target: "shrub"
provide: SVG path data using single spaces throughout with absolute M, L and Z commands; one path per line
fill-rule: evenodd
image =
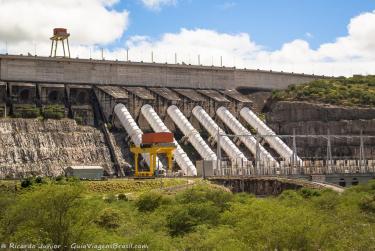
M 339 199 L 340 199 L 337 193 L 330 190 L 326 190 L 321 193 L 321 196 L 314 197 L 312 198 L 314 206 L 319 209 L 321 210 L 330 211 L 335 210 L 339 203 Z
M 140 196 L 136 203 L 136 208 L 137 206 L 138 210 L 142 212 L 153 211 L 161 205 L 163 201 L 163 197 L 161 194 L 153 192 L 147 192 L 149 193 L 145 193 Z
M 212 202 L 214 205 L 223 210 L 227 208 L 229 204 L 228 203 L 232 200 L 233 196 L 231 193 L 222 191 L 222 190 L 203 187 L 194 187 L 196 188 L 186 190 L 185 192 L 180 195 L 179 194 L 178 200 L 183 203 L 195 203 Z
M 66 176 L 66 181 L 69 182 L 78 182 L 81 180 L 77 177 L 71 176 L 67 177 Z
M 316 196 L 320 196 L 322 194 L 318 193 L 320 192 L 314 189 L 303 188 L 299 191 L 303 198 L 308 198 Z
M 216 207 L 213 203 L 209 202 L 202 203 L 194 203 L 176 206 L 168 215 L 167 225 L 169 229 L 171 235 L 175 236 L 184 234 L 193 230 L 195 226 L 202 225 L 217 225 L 220 217 L 220 208 Z
M 124 201 L 128 201 L 128 199 L 126 195 L 122 193 L 118 194 L 118 200 Z
M 287 100 L 316 101 L 325 103 L 349 106 L 357 105 L 362 106 L 368 106 L 375 105 L 375 79 L 371 76 L 358 76 L 350 78 L 344 78 L 342 77 L 336 78 L 315 80 L 307 84 L 291 85 L 285 90 L 273 91 L 272 98 L 277 101 L 282 100 Z
M 37 184 L 43 183 L 43 178 L 39 176 L 35 178 L 35 183 L 39 183 Z
M 110 208 L 106 208 L 101 214 L 97 220 L 96 221 L 96 222 L 98 225 L 107 229 L 114 229 L 119 227 L 120 216 L 118 212 Z
M 62 105 L 50 105 L 45 107 L 44 106 L 42 114 L 44 118 L 49 119 L 61 119 L 65 117 L 65 107 Z
M 64 176 L 62 175 L 60 175 L 56 177 L 55 180 L 55 181 L 59 182 L 63 180 L 64 178 Z
M 366 213 L 373 214 L 375 214 L 375 195 L 367 195 L 360 201 L 359 206 L 362 211 Z
M 43 113 L 43 117 L 47 119 L 61 119 L 65 116 L 62 114 L 57 112 L 51 111 L 44 111 Z
M 40 109 L 36 107 L 33 105 L 29 105 L 25 104 L 27 105 L 17 105 L 15 110 L 13 113 L 13 117 L 20 118 L 37 118 L 40 114 Z
M 83 123 L 83 118 L 78 116 L 74 118 L 76 122 L 78 125 L 82 125 Z
M 111 203 L 115 201 L 117 201 L 117 197 L 113 194 L 109 194 L 111 195 L 106 196 L 104 200 L 106 201 L 104 202 Z
M 186 208 L 179 208 L 179 210 L 174 210 L 169 216 L 167 221 L 167 225 L 169 229 L 169 231 L 172 236 L 181 235 L 186 233 L 192 230 L 196 223 L 193 217 L 191 216 Z
M 26 188 L 32 186 L 33 182 L 32 178 L 30 177 L 27 178 L 21 181 L 21 186 L 22 188 Z

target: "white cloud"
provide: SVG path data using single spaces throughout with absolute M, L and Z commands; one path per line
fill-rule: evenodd
M 356 17 L 352 18 L 348 26 L 348 36 L 338 38 L 334 43 L 325 44 L 320 47 L 318 52 L 323 56 L 336 59 L 355 58 L 364 58 L 375 59 L 375 11 L 372 12 L 364 13 Z
M 154 51 L 154 59 L 159 62 L 174 63 L 174 52 L 178 54 L 178 62 L 197 64 L 197 54 L 201 54 L 201 63 L 207 65 L 220 65 L 220 56 L 223 56 L 223 65 L 251 68 L 269 69 L 283 71 L 331 75 L 374 74 L 375 74 L 375 11 L 359 15 L 351 19 L 348 28 L 347 36 L 337 38 L 335 42 L 323 44 L 316 49 L 312 49 L 307 41 L 298 39 L 283 44 L 280 49 L 272 51 L 266 50 L 261 46 L 255 43 L 247 33 L 231 34 L 221 33 L 210 30 L 200 29 L 187 30 L 183 29 L 177 33 L 164 35 L 159 39 L 153 40 L 146 37 L 131 38 L 127 43 L 133 60 L 150 60 L 150 51 Z
M 375 74 L 375 12 L 361 14 L 353 18 L 348 26 L 348 36 L 338 38 L 335 42 L 323 44 L 318 49 L 312 49 L 307 41 L 298 39 L 283 44 L 280 49 L 272 51 L 266 50 L 261 46 L 256 44 L 247 33 L 229 34 L 203 29 L 182 29 L 177 33 L 166 33 L 159 39 L 154 39 L 139 36 L 130 38 L 127 42 L 130 52 L 130 59 L 138 61 L 149 61 L 151 52 L 154 51 L 154 61 L 174 63 L 174 53 L 177 53 L 179 62 L 197 64 L 197 57 L 199 53 L 202 64 L 219 66 L 221 62 L 220 57 L 222 57 L 223 65 L 249 68 L 306 73 L 313 74 L 336 75 Z
M 133 55 L 137 56 L 154 51 L 155 59 L 160 62 L 166 61 L 170 62 L 174 62 L 174 53 L 177 53 L 178 58 L 186 63 L 197 63 L 197 55 L 201 55 L 201 63 L 212 65 L 212 56 L 216 55 L 215 61 L 217 65 L 217 56 L 223 56 L 227 60 L 235 56 L 243 56 L 250 55 L 260 49 L 255 43 L 251 42 L 248 34 L 242 33 L 233 35 L 229 34 L 219 33 L 211 30 L 199 29 L 192 30 L 182 29 L 179 33 L 168 33 L 163 35 L 160 40 L 156 40 L 154 41 L 147 37 L 135 37 L 131 38 L 127 41 L 127 45 Z
M 175 5 L 177 2 L 177 0 L 141 0 L 144 5 L 148 8 L 154 10 L 160 10 L 162 6 Z
M 65 27 L 72 35 L 71 41 L 84 44 L 105 44 L 121 37 L 128 24 L 128 11 L 117 11 L 111 8 L 118 1 L 114 0 L 17 0 L 0 0 L 0 38 L 5 39 L 10 43 L 14 44 L 29 41 L 34 41 L 39 42 L 48 40 L 52 33 L 53 27 Z

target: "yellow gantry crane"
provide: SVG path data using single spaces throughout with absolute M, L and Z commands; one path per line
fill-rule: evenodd
M 153 177 L 157 162 L 157 154 L 166 154 L 168 162 L 168 171 L 172 170 L 174 151 L 177 148 L 173 142 L 173 133 L 168 133 L 163 132 L 161 133 L 147 133 L 142 135 L 142 144 L 139 146 L 134 146 L 129 149 L 134 154 L 135 170 L 135 177 Z M 150 158 L 149 167 L 149 171 L 139 171 L 139 154 L 149 154 Z

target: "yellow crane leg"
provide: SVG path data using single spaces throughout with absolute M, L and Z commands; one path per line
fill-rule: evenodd
M 150 169 L 150 173 L 152 177 L 154 174 L 154 172 L 156 168 L 156 160 L 157 154 L 156 152 L 152 154 L 153 162 L 153 164 L 151 168 Z
M 135 168 L 135 176 L 150 176 L 148 177 L 154 176 L 154 171 L 156 170 L 157 158 L 157 154 L 162 153 L 166 153 L 168 161 L 168 171 L 171 172 L 173 163 L 173 153 L 176 147 L 174 146 L 152 146 L 150 147 L 143 148 L 139 147 L 131 147 L 130 149 L 133 154 L 134 152 Z M 139 158 L 139 154 L 143 154 L 141 153 L 145 153 L 149 154 L 150 160 L 149 166 L 150 168 L 148 172 L 140 171 L 139 170 L 139 166 L 138 162 Z
M 173 152 L 172 151 L 168 151 L 167 153 L 168 165 L 168 171 L 171 172 L 172 168 L 173 154 Z
M 139 173 L 138 167 L 139 169 L 138 162 L 138 155 L 140 154 L 136 153 L 135 154 L 134 156 L 135 160 L 135 176 L 138 176 L 138 171 Z

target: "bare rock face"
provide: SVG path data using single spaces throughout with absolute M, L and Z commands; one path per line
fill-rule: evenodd
M 70 165 L 100 165 L 106 168 L 112 166 L 110 154 L 101 131 L 93 127 L 87 126 L 78 126 L 74 120 L 67 119 L 61 120 L 16 119 L 0 119 L 0 177 L 12 176 L 16 177 L 29 174 L 38 175 L 56 176 L 63 173 L 64 168 Z
M 365 135 L 375 135 L 375 108 L 340 107 L 336 106 L 295 101 L 291 102 L 287 101 L 281 101 L 270 104 L 269 111 L 266 116 L 267 123 L 277 134 L 288 135 L 293 135 L 293 128 L 299 134 L 327 135 L 328 131 L 332 135 L 360 135 L 361 131 Z M 297 139 L 297 149 L 299 154 L 303 157 L 321 157 L 326 155 L 327 147 L 327 140 L 320 138 L 311 138 L 307 139 Z M 360 142 L 358 138 L 349 139 L 347 138 L 332 138 L 331 144 L 332 146 L 332 155 L 339 157 L 359 157 L 359 149 Z M 375 139 L 365 139 L 364 143 L 365 147 L 365 154 L 367 158 L 375 158 Z M 288 145 L 292 145 L 292 139 L 287 140 Z
M 262 112 L 267 102 L 271 96 L 272 94 L 272 92 L 254 92 L 256 93 L 248 94 L 247 97 L 251 100 L 253 101 L 253 105 L 252 110 L 258 113 Z

